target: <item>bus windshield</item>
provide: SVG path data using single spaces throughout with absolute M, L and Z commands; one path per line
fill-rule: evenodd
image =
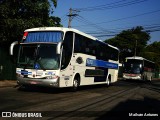
M 60 55 L 56 54 L 56 50 L 57 44 L 22 44 L 20 48 L 18 60 L 18 67 L 26 69 L 36 69 L 51 70 L 55 70 L 59 68 L 59 56 Z
M 136 59 L 132 60 L 134 59 L 130 60 L 128 58 L 127 62 L 124 63 L 124 71 L 123 69 L 124 73 L 138 74 L 141 74 L 142 73 L 142 69 L 143 61 L 141 60 L 134 60 Z

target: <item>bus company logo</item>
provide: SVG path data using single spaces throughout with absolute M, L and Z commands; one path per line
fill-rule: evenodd
M 91 59 L 87 59 L 86 64 L 89 65 L 93 65 L 93 60 Z
M 11 112 L 2 112 L 2 117 L 11 117 Z

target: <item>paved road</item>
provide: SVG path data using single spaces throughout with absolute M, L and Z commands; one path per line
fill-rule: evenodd
M 28 112 L 41 113 L 42 118 L 36 118 L 39 119 L 50 119 L 48 120 L 57 119 L 65 120 L 84 119 L 98 120 L 107 119 L 121 119 L 125 118 L 132 119 L 147 119 L 153 120 L 155 119 L 160 120 L 160 81 L 154 81 L 151 83 L 145 83 L 137 81 L 119 81 L 111 86 L 107 88 L 106 86 L 102 85 L 80 87 L 79 91 L 75 92 L 70 92 L 69 89 L 56 89 L 36 88 L 27 90 L 21 89 L 23 90 L 18 90 L 15 88 L 10 87 L 4 88 L 0 88 L 0 109 L 1 113 L 5 111 L 11 111 L 17 113 L 23 113 Z M 5 119 L 10 119 L 8 118 L 2 118 Z M 17 119 L 22 119 L 21 117 Z

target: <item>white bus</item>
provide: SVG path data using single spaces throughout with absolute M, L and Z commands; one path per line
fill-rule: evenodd
M 17 76 L 17 84 L 25 86 L 32 85 L 54 87 L 72 87 L 73 91 L 77 89 L 77 87 L 85 85 L 102 84 L 106 84 L 108 85 L 113 82 L 117 82 L 118 72 L 118 65 L 119 61 L 118 56 L 119 52 L 118 48 L 112 46 L 101 41 L 94 37 L 84 33 L 72 28 L 52 27 L 45 27 L 41 28 L 37 28 L 29 29 L 25 30 L 22 41 L 18 42 L 13 42 L 10 47 L 10 52 L 13 56 L 13 49 L 16 44 L 19 44 L 19 50 L 17 64 L 16 72 Z
M 148 60 L 142 57 L 135 56 L 133 57 L 126 57 L 125 62 L 123 66 L 123 78 L 126 79 L 144 80 L 149 80 L 151 81 L 153 77 L 154 73 L 154 62 Z

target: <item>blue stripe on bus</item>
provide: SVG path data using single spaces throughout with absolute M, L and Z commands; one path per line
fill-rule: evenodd
M 99 67 L 107 68 L 112 69 L 118 69 L 118 64 L 114 63 L 101 60 L 98 60 L 87 58 L 86 62 L 86 66 Z
M 18 71 L 16 72 L 24 75 L 31 75 L 32 73 L 33 72 L 23 71 Z

